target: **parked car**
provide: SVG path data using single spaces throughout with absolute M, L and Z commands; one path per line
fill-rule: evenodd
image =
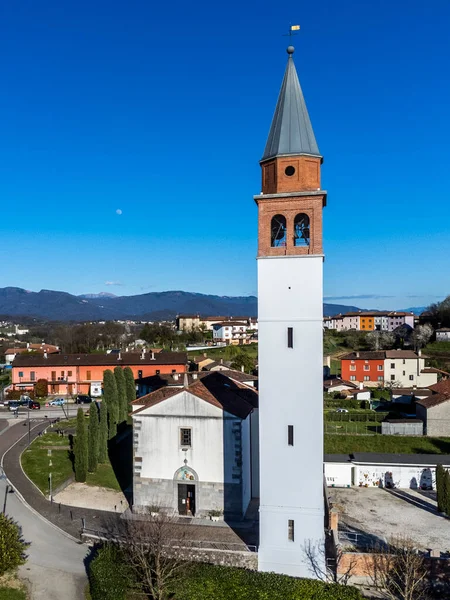
M 339 408 L 335 411 L 338 413 L 348 413 L 349 411 L 347 409 L 343 408 Z
M 12 411 L 16 411 L 23 405 L 18 401 L 10 401 L 8 405 L 9 410 Z
M 32 410 L 39 410 L 41 407 L 40 403 L 32 400 L 29 400 L 27 404 L 28 408 Z
M 62 398 L 57 398 L 49 402 L 49 406 L 61 406 L 65 404 L 67 402 Z
M 75 404 L 87 404 L 92 402 L 92 398 L 90 396 L 86 395 L 77 395 L 75 399 Z

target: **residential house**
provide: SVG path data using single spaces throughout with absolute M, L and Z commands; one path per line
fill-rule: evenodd
M 246 323 L 242 322 L 235 322 L 225 321 L 227 322 L 215 323 L 213 326 L 213 341 L 217 343 L 223 343 L 237 345 L 241 345 L 247 343 L 249 338 L 247 331 L 248 327 Z
M 329 317 L 324 317 L 324 328 L 340 331 L 352 330 L 365 331 L 393 331 L 398 327 L 405 324 L 413 328 L 414 326 L 414 314 L 405 312 L 362 311 L 350 312 Z
M 59 353 L 59 347 L 51 344 L 46 344 L 43 342 L 40 344 L 27 343 L 26 347 L 18 347 L 8 348 L 5 352 L 5 365 L 11 365 L 17 355 L 22 354 L 30 353 L 34 353 L 45 354 L 43 353 L 52 354 Z
M 436 341 L 440 342 L 441 341 L 450 341 L 450 328 L 441 328 L 436 330 Z
M 388 327 L 388 331 L 394 331 L 398 327 L 404 324 L 408 325 L 414 329 L 414 313 L 400 312 L 394 312 L 396 311 L 389 313 L 388 318 L 389 318 Z
M 429 436 L 450 436 L 450 380 L 447 379 L 429 387 L 433 395 L 417 400 L 416 405 L 416 414 L 424 423 L 424 433 Z
M 135 379 L 167 373 L 177 373 L 186 371 L 187 365 L 187 354 L 182 352 L 167 352 L 155 353 L 142 351 L 141 353 L 95 354 L 44 354 L 39 356 L 22 354 L 17 356 L 12 365 L 12 390 L 32 390 L 39 379 L 46 379 L 49 383 L 49 393 L 61 395 L 82 394 L 89 394 L 100 397 L 103 378 L 103 374 L 106 369 L 113 369 L 117 366 L 132 368 Z
M 219 373 L 207 373 L 191 383 L 186 382 L 183 387 L 164 387 L 134 401 L 132 414 L 134 438 L 133 465 L 133 511 L 144 512 L 154 504 L 164 511 L 190 517 L 208 517 L 211 511 L 223 511 L 225 518 L 239 519 L 244 515 L 252 497 L 258 497 L 259 491 L 257 391 L 253 388 L 235 381 Z
M 185 314 L 176 316 L 176 322 L 177 330 L 181 331 L 198 330 L 212 331 L 214 324 L 223 322 L 236 323 L 242 323 L 246 324 L 248 329 L 253 330 L 258 330 L 258 322 L 255 317 L 245 316 L 203 316 L 191 314 Z
M 382 386 L 397 383 L 397 387 L 427 387 L 437 382 L 438 370 L 425 367 L 425 357 L 421 357 L 421 352 L 416 353 L 410 350 L 391 350 L 389 351 L 359 351 L 350 353 L 341 357 L 341 368 L 342 378 L 354 382 L 361 382 L 369 386 Z
M 338 378 L 328 379 L 324 380 L 324 391 L 331 394 L 335 392 L 345 392 L 349 391 L 350 392 L 355 390 L 359 387 L 354 383 Z

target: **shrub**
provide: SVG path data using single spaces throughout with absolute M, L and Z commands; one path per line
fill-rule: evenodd
M 175 581 L 172 586 L 172 591 L 177 600 L 242 600 L 363 600 L 360 593 L 355 587 L 327 584 L 316 580 L 306 579 L 299 579 L 273 573 L 264 573 L 237 568 L 217 566 L 204 564 L 194 564 L 184 573 L 182 578 Z
M 134 377 L 133 372 L 130 367 L 125 367 L 124 372 L 125 381 L 126 385 L 127 405 L 127 415 L 132 412 L 133 408 L 131 403 L 136 399 L 136 389 Z M 128 422 L 131 423 L 131 416 L 128 416 Z
M 110 369 L 104 370 L 103 381 L 103 385 L 104 395 L 103 400 L 106 404 L 108 412 L 109 438 L 110 439 L 114 438 L 117 433 L 117 425 L 119 418 L 119 412 L 118 395 L 116 381 L 114 374 Z
M 35 392 L 30 390 L 25 392 L 24 391 L 16 390 L 10 390 L 12 391 L 8 392 L 6 396 L 7 400 L 20 400 L 21 396 L 26 395 L 32 399 L 36 398 L 35 397 Z
M 49 396 L 48 395 L 48 383 L 47 379 L 38 379 L 38 381 L 36 382 L 34 391 L 37 398 L 41 398 Z
M 124 373 L 122 367 L 118 366 L 114 368 L 114 375 L 116 383 L 117 390 L 118 404 L 118 423 L 121 423 L 127 420 L 127 406 L 126 383 Z
M 104 398 L 100 405 L 100 412 L 99 435 L 98 462 L 104 464 L 108 462 L 108 426 L 107 407 Z
M 16 568 L 26 562 L 26 556 L 25 552 L 29 544 L 23 540 L 20 526 L 11 518 L 0 513 L 0 577 L 8 571 Z
M 119 548 L 113 545 L 105 545 L 98 550 L 96 555 L 89 567 L 89 572 L 90 592 L 92 600 L 125 600 L 127 596 L 127 592 L 131 590 L 135 587 L 135 582 L 131 570 L 127 564 L 122 552 Z

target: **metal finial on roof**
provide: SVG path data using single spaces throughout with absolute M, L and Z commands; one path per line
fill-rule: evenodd
M 262 160 L 266 160 L 281 155 L 291 155 L 306 154 L 321 157 L 306 106 L 293 58 L 294 46 L 288 46 L 287 51 L 289 57 L 267 141 Z

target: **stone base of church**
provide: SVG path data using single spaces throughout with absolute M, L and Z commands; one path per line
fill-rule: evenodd
M 191 485 L 195 487 L 195 493 L 194 514 L 183 515 L 199 518 L 209 518 L 210 511 L 221 511 L 226 519 L 239 519 L 243 517 L 242 496 L 242 483 L 229 483 L 193 481 Z M 135 476 L 133 484 L 133 511 L 137 513 L 148 513 L 151 506 L 158 506 L 160 511 L 175 515 L 180 514 L 179 508 L 178 487 L 180 481 L 164 479 L 153 479 Z

